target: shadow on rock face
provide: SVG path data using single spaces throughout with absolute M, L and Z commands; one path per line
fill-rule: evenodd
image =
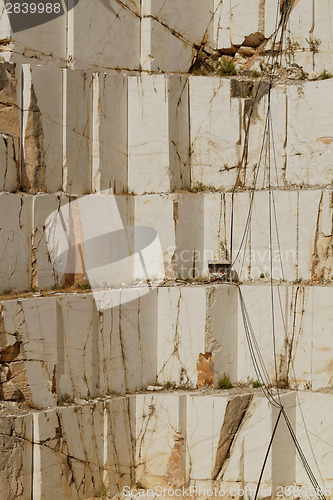
M 65 10 L 70 10 L 76 6 L 80 0 L 65 1 L 64 3 L 60 0 L 50 0 L 42 2 L 32 1 L 31 0 L 21 4 L 19 4 L 19 10 L 14 2 L 6 1 L 6 8 L 13 33 L 18 32 L 33 28 L 46 23 L 65 14 Z

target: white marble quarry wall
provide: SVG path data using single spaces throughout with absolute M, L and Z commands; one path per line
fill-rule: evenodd
M 201 184 L 218 188 L 223 187 L 227 189 L 234 185 L 237 166 L 240 160 L 242 127 L 241 116 L 242 109 L 240 99 L 231 99 L 231 88 L 232 81 L 229 79 L 222 79 L 215 77 L 209 77 L 191 76 L 190 81 L 190 120 L 191 126 L 190 130 L 191 138 L 191 185 Z
M 213 42 L 212 38 L 213 32 L 214 0 L 189 0 L 167 1 L 159 0 L 155 1 L 149 0 L 143 0 L 142 5 L 141 36 L 141 64 L 144 71 L 184 72 L 188 71 L 199 47 L 206 46 L 207 50 L 211 49 Z M 169 47 L 168 51 L 163 50 L 165 46 Z
M 278 371 L 278 377 L 281 382 L 287 381 L 291 387 L 311 388 L 315 390 L 330 386 L 332 382 L 332 369 L 331 365 L 332 351 L 329 340 L 330 324 L 332 317 L 330 305 L 333 291 L 332 287 L 288 285 L 274 286 L 274 319 L 276 339 L 276 360 Z M 275 374 L 270 287 L 266 285 L 260 286 L 244 286 L 241 289 L 261 353 L 264 357 L 270 378 L 274 384 Z M 257 379 L 249 353 L 245 335 L 241 311 L 239 308 L 238 367 L 238 380 L 244 381 Z
M 246 0 L 225 2 L 218 0 L 155 0 L 128 0 L 121 2 L 114 0 L 107 3 L 102 0 L 93 5 L 89 0 L 72 0 L 67 3 L 61 0 L 55 4 L 60 6 L 60 14 L 49 16 L 48 21 L 38 25 L 39 15 L 19 15 L 20 24 L 12 27 L 5 9 L 5 0 L 0 3 L 0 26 L 3 42 L 0 47 L 3 59 L 13 62 L 29 62 L 31 58 L 38 59 L 43 64 L 82 69 L 104 70 L 109 69 L 173 72 L 187 73 L 201 48 L 206 54 L 215 49 L 225 53 L 235 53 L 240 46 L 247 51 L 255 49 L 270 38 L 275 30 L 278 5 L 274 0 L 255 0 L 250 5 Z M 286 61 L 299 64 L 308 72 L 332 71 L 330 19 L 332 8 L 329 0 L 314 4 L 311 0 L 295 1 L 288 24 L 290 43 L 297 44 L 291 54 L 286 50 Z M 320 45 L 314 50 L 312 41 L 318 41 Z M 125 41 L 121 46 L 117 43 L 120 39 Z M 161 50 L 165 46 L 169 47 L 169 51 Z
M 233 381 L 237 379 L 237 290 L 233 287 L 195 286 L 193 287 L 158 287 L 158 302 L 157 381 L 161 384 L 176 384 L 180 386 L 190 387 L 217 386 L 218 380 L 227 372 Z
M 97 192 L 112 188 L 114 193 L 128 192 L 128 122 L 129 118 L 128 113 L 128 81 L 126 76 L 117 73 L 109 74 L 95 73 L 93 77 L 93 147 L 92 170 L 92 191 Z
M 44 61 L 49 64 L 64 65 L 67 59 L 66 46 L 66 15 L 53 15 L 49 17 L 50 20 L 46 23 L 38 25 L 38 14 L 22 14 L 16 17 L 15 25 L 12 28 L 5 6 L 5 0 L 1 0 L 0 5 L 0 25 L 1 37 L 3 41 L 1 45 L 1 56 L 6 60 L 16 62 L 27 62 L 32 58 Z
M 228 375 L 232 382 L 251 382 L 257 379 L 248 350 L 236 287 L 232 285 L 161 287 L 151 293 L 116 307 L 99 312 L 94 303 L 92 294 L 57 294 L 53 296 L 3 300 L 1 314 L 1 347 L 2 399 L 24 400 L 37 407 L 52 405 L 66 394 L 76 397 L 99 396 L 105 394 L 135 392 L 155 383 L 166 386 L 191 387 L 216 387 L 223 376 Z M 295 387 L 319 389 L 330 386 L 332 381 L 332 348 L 329 334 L 331 287 L 311 286 L 295 286 L 274 287 L 276 351 L 276 359 L 279 383 Z M 268 285 L 241 287 L 248 312 L 260 350 L 273 385 L 275 381 L 272 329 L 266 326 L 271 325 L 270 290 Z
M 129 112 L 128 131 L 128 189 L 138 194 L 153 192 L 167 192 L 189 187 L 190 174 L 188 138 L 188 80 L 184 77 L 173 75 L 153 75 L 149 76 L 144 74 L 139 77 L 128 77 L 128 108 Z
M 300 443 L 311 468 L 316 476 L 320 486 L 327 496 L 333 487 L 332 460 L 332 443 L 330 435 L 330 427 L 325 416 L 330 414 L 332 406 L 331 394 L 300 392 L 297 396 L 296 420 L 297 424 L 296 429 L 296 434 L 297 438 Z M 300 462 L 297 459 L 296 466 L 296 478 L 297 482 L 311 488 L 309 479 Z M 312 413 L 312 409 L 317 409 L 317 414 Z
M 190 189 L 195 192 L 204 190 L 230 190 L 234 187 L 243 150 L 249 105 L 244 95 L 244 83 L 235 80 L 215 77 L 168 75 L 155 75 L 127 76 L 114 71 L 108 74 L 25 64 L 21 66 L 3 63 L 0 75 L 5 89 L 1 91 L 4 104 L 0 108 L 0 123 L 2 130 L 8 134 L 20 137 L 22 145 L 22 159 L 18 151 L 3 183 L 3 190 L 12 191 L 19 187 L 27 192 L 55 192 L 62 190 L 68 193 L 81 195 L 110 188 L 117 194 L 129 192 L 137 194 L 167 192 Z M 330 124 L 331 120 L 327 98 L 331 92 L 332 80 L 278 86 L 272 90 L 271 103 L 275 153 L 271 162 L 271 184 L 278 188 L 330 186 L 332 177 Z M 253 187 L 255 178 L 257 189 L 267 188 L 269 180 L 268 166 L 263 159 L 258 173 L 257 164 L 259 159 L 266 116 L 267 100 L 264 94 L 257 104 L 252 117 L 246 157 L 246 168 L 242 168 L 238 184 L 247 189 Z M 6 165 L 8 153 L 3 150 L 1 164 Z M 20 164 L 20 172 L 15 176 L 15 160 Z M 53 99 L 47 98 L 51 90 Z
M 269 241 L 269 192 L 264 190 L 256 192 L 253 200 L 250 224 L 245 232 L 251 199 L 251 192 L 236 192 L 234 199 L 233 267 L 241 281 L 272 277 L 276 279 L 322 282 L 330 281 L 332 277 L 332 193 L 330 189 L 322 190 L 274 190 L 271 195 L 272 247 L 273 266 L 271 271 Z M 127 195 L 115 197 L 123 225 L 147 226 L 156 229 L 160 239 L 166 278 L 198 279 L 209 276 L 208 262 L 213 259 L 230 259 L 230 229 L 232 198 L 231 193 L 176 193 L 138 196 Z M 22 195 L 3 192 L 0 197 L 5 207 L 0 216 L 0 221 L 4 229 L 0 234 L 0 241 L 4 255 L 0 268 L 3 278 L 0 284 L 0 291 L 28 291 L 35 287 L 41 290 L 64 285 L 64 276 L 53 269 L 47 250 L 45 234 L 45 220 L 52 213 L 71 200 L 66 194 L 55 194 Z M 95 211 L 102 210 L 104 195 L 95 194 Z M 12 238 L 23 243 L 9 248 Z M 8 209 L 9 203 L 18 210 Z M 6 210 L 10 210 L 10 217 L 6 216 Z M 135 278 L 145 279 L 144 275 Z
M 0 268 L 0 273 L 1 291 L 9 293 L 14 290 L 19 291 L 31 290 L 32 264 L 32 249 L 31 245 L 32 223 L 32 198 L 25 195 L 18 195 L 2 192 L 0 196 L 0 259 L 1 263 Z
M 83 69 L 92 68 L 114 68 L 136 70 L 140 68 L 140 0 L 127 0 L 120 2 L 113 0 L 109 2 L 100 1 L 93 3 L 88 0 L 80 0 L 68 13 L 68 50 L 67 57 L 74 67 Z M 119 44 L 119 39 L 124 42 Z
M 198 489 L 216 487 L 232 495 L 232 489 L 245 488 L 249 491 L 256 488 L 258 478 L 279 411 L 271 406 L 261 393 L 244 392 L 232 394 L 225 392 L 207 395 L 180 392 L 136 395 L 110 398 L 61 406 L 33 413 L 7 415 L 1 419 L 1 439 L 4 445 L 2 472 L 6 478 L 1 485 L 3 496 L 14 494 L 19 498 L 28 498 L 32 491 L 35 498 L 58 498 L 60 491 L 63 499 L 98 497 L 103 494 L 117 494 L 125 487 L 130 488 L 140 484 L 147 488 L 192 486 Z M 330 394 L 285 391 L 281 395 L 281 401 L 304 452 L 320 484 L 332 489 L 331 450 L 327 418 L 318 419 L 318 404 L 329 413 L 332 403 Z M 281 417 L 262 480 L 262 489 L 277 494 L 277 487 L 297 485 L 309 487 L 307 476 L 296 456 L 296 451 L 283 417 Z M 57 484 L 57 488 L 50 488 L 50 482 Z M 316 465 L 320 463 L 320 474 Z
M 26 400 L 38 408 L 53 404 L 67 394 L 75 397 L 98 396 L 105 394 L 135 392 L 157 382 L 162 385 L 168 383 L 191 387 L 216 386 L 220 377 L 227 371 L 233 380 L 237 380 L 237 297 L 236 288 L 227 286 L 217 287 L 161 287 L 143 296 L 138 296 L 131 301 L 103 311 L 98 311 L 92 294 L 54 294 L 50 296 L 6 300 L 2 302 L 1 315 L 1 370 L 4 374 L 3 399 Z M 23 373 L 20 378 L 14 369 L 18 366 Z M 113 294 L 127 293 L 115 289 Z
M 332 176 L 330 127 L 331 117 L 327 103 L 327 97 L 330 93 L 333 84 L 331 80 L 286 85 L 279 85 L 272 90 L 271 102 L 272 124 L 276 162 L 271 154 L 271 185 L 279 187 L 286 186 L 306 186 L 329 185 Z M 199 185 L 229 190 L 234 187 L 243 150 L 249 106 L 244 107 L 244 99 L 240 99 L 236 80 L 229 80 L 212 77 L 191 76 L 190 83 L 191 183 L 192 187 Z M 267 96 L 263 95 L 256 106 L 251 119 L 246 168 L 242 168 L 239 181 L 240 185 L 246 188 L 252 188 L 256 176 L 256 187 L 260 189 L 269 186 L 268 164 L 263 156 L 257 176 L 257 167 L 262 146 L 267 107 Z
M 75 397 L 99 396 L 104 394 L 134 392 L 154 383 L 156 379 L 157 333 L 157 292 L 152 293 L 117 307 L 101 312 L 97 310 L 92 294 L 58 295 L 51 297 L 10 300 L 3 302 L 2 311 L 2 343 L 1 370 L 6 374 L 3 399 L 11 399 L 9 389 L 16 389 L 14 399 L 27 401 L 37 407 L 49 406 L 61 400 L 65 393 Z M 18 377 L 14 369 L 18 361 L 23 376 Z
M 22 172 L 21 189 L 27 192 L 44 192 L 53 193 L 62 190 L 63 136 L 62 130 L 63 112 L 62 108 L 63 96 L 63 90 L 62 71 L 57 68 L 46 68 L 36 65 L 24 64 L 17 67 L 18 79 L 17 93 L 21 111 Z

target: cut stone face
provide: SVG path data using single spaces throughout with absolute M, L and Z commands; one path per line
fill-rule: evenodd
M 184 188 L 189 186 L 189 178 L 188 135 L 186 131 L 188 124 L 188 101 L 187 96 L 188 90 L 186 78 L 173 75 L 169 76 L 161 75 L 148 76 L 143 74 L 140 78 L 132 77 L 128 78 L 128 107 L 129 111 L 128 134 L 128 179 L 129 191 L 133 191 L 139 194 L 154 192 L 166 192 Z
M 14 192 L 18 189 L 20 174 L 19 170 L 20 146 L 19 137 L 6 134 L 0 134 L 0 185 L 2 191 Z

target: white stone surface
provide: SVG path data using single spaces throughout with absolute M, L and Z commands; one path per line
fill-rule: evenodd
M 141 59 L 142 69 L 150 71 L 181 72 L 188 72 L 196 52 L 195 48 L 205 43 L 212 47 L 213 17 L 213 0 L 180 0 L 176 2 L 169 0 L 165 1 L 161 0 L 143 0 L 142 6 Z M 169 47 L 168 51 L 164 50 L 165 46 Z
M 33 198 L 33 238 L 32 242 L 34 259 L 37 261 L 32 268 L 34 286 L 41 290 L 50 289 L 62 283 L 62 274 L 57 272 L 52 265 L 50 259 L 46 241 L 45 226 L 45 222 L 48 216 L 54 211 L 59 210 L 62 205 L 68 203 L 68 198 L 66 195 L 46 194 L 45 195 L 39 194 Z
M 81 195 L 91 192 L 92 135 L 92 74 L 67 69 L 63 71 L 63 87 L 64 91 L 63 98 L 63 159 L 64 163 L 63 172 L 63 188 L 67 193 Z
M 88 0 L 80 0 L 75 7 L 68 12 L 68 58 L 76 68 L 85 69 L 115 68 L 135 70 L 139 69 L 140 61 L 140 2 L 136 0 L 125 0 L 121 2 L 116 1 L 92 3 Z M 121 48 L 118 44 L 122 40 Z
M 31 58 L 37 59 L 54 64 L 55 60 L 59 66 L 66 60 L 66 15 L 56 16 L 47 22 L 38 25 L 38 14 L 28 14 L 28 21 L 24 20 L 24 14 L 21 14 L 16 29 L 12 29 L 5 6 L 5 1 L 1 0 L 0 5 L 0 25 L 1 37 L 10 39 L 10 44 L 3 47 L 4 56 L 14 61 L 25 62 Z M 29 23 L 32 23 L 30 29 L 25 29 Z
M 7 291 L 26 291 L 31 289 L 31 241 L 32 201 L 31 197 L 24 195 L 17 195 L 6 193 L 0 193 L 0 259 L 1 263 L 0 270 L 0 285 L 2 292 Z
M 220 0 L 214 0 L 214 9 L 213 32 L 213 36 L 214 48 L 221 49 L 231 49 L 231 12 L 230 5 L 225 2 L 221 2 Z
M 136 435 L 135 431 L 136 401 L 137 397 L 133 395 L 122 398 L 115 398 L 105 402 L 104 417 L 104 457 L 105 465 L 104 484 L 106 484 L 111 494 L 116 494 L 120 492 L 124 486 L 129 486 L 134 482 L 135 476 L 135 461 Z
M 282 286 L 274 288 L 275 331 L 276 337 L 277 369 L 280 376 L 285 379 L 287 376 L 290 386 L 311 387 L 315 390 L 329 386 L 332 381 L 332 369 L 331 365 L 332 349 L 329 339 L 331 313 L 329 305 L 332 299 L 332 287 L 318 287 Z M 262 356 L 264 357 L 269 376 L 274 382 L 275 374 L 273 346 L 270 286 L 245 286 L 241 288 L 251 322 Z M 249 353 L 244 331 L 242 316 L 239 310 L 238 380 L 256 379 Z
M 38 65 L 36 66 L 26 64 L 22 66 L 22 83 L 23 87 L 22 102 L 22 128 L 21 132 L 23 140 L 23 184 L 28 190 L 52 193 L 60 190 L 62 186 L 62 141 L 63 137 L 62 124 L 63 117 L 62 112 L 62 72 L 60 68 L 52 68 Z
M 327 99 L 333 87 L 333 80 L 316 82 L 308 82 L 299 87 L 293 86 L 288 87 L 287 93 L 288 99 L 288 126 L 287 157 L 286 180 L 290 183 L 299 185 L 303 183 L 307 185 L 314 185 L 319 184 L 326 185 L 330 183 L 333 170 L 332 160 L 331 115 L 327 103 Z
M 127 104 L 127 78 L 123 75 L 117 73 L 109 74 L 98 73 L 94 75 L 93 82 L 93 144 L 92 187 L 93 191 L 100 191 L 112 188 L 114 194 L 125 192 L 128 190 L 128 169 L 127 146 L 128 113 Z
M 190 84 L 191 162 L 191 186 L 198 184 L 220 188 L 229 189 L 233 187 L 237 172 L 237 166 L 240 159 L 241 123 L 241 105 L 239 100 L 230 96 L 231 80 L 214 77 L 208 77 L 194 76 L 189 79 Z
M 154 228 L 157 232 L 160 239 L 163 256 L 165 274 L 167 278 L 175 278 L 174 257 L 176 248 L 175 217 L 175 204 L 177 204 L 177 195 L 157 195 L 146 195 L 134 197 L 134 222 L 135 226 L 145 226 Z M 144 275 L 137 277 L 143 279 Z M 131 196 L 127 199 L 131 200 Z
M 237 319 L 236 315 L 237 305 L 237 290 L 227 285 L 219 287 L 206 286 L 202 287 L 158 287 L 158 334 L 157 357 L 157 370 L 158 382 L 164 384 L 168 382 L 195 387 L 203 385 L 216 385 L 225 372 L 230 376 L 233 381 L 237 379 Z M 212 361 L 207 368 L 200 363 L 200 355 L 209 354 L 208 358 Z M 207 377 L 204 381 L 202 377 L 204 373 Z
M 128 126 L 128 189 L 138 194 L 153 192 L 166 192 L 184 188 L 189 185 L 189 161 L 187 143 L 188 137 L 187 130 L 188 116 L 187 81 L 185 77 L 173 75 L 169 76 L 159 75 L 149 76 L 144 74 L 140 77 L 128 77 L 128 107 L 130 111 Z
M 188 395 L 187 400 L 187 428 L 186 443 L 188 452 L 187 459 L 188 474 L 192 480 L 211 479 L 214 466 L 221 428 L 223 423 L 228 397 L 222 396 L 202 396 Z
M 169 382 L 196 387 L 197 381 L 197 364 L 200 353 L 205 353 L 206 294 L 205 288 L 186 287 L 182 288 L 174 287 L 163 287 L 158 289 L 158 342 L 157 367 L 158 381 L 162 384 Z
M 0 138 L 0 186 L 2 191 L 6 191 L 13 192 L 17 190 L 19 183 L 19 137 L 1 133 Z
M 326 495 L 325 488 L 332 489 L 333 487 L 332 462 L 333 458 L 332 451 L 332 442 L 331 429 L 327 415 L 331 414 L 332 402 L 332 398 L 330 394 L 326 394 L 306 392 L 301 392 L 296 400 L 297 404 L 296 413 L 296 435 L 308 462 L 320 486 Z M 309 479 L 300 461 L 297 458 L 296 465 L 296 481 L 309 489 L 311 486 Z
M 263 22 L 259 23 L 264 14 L 265 2 L 260 2 L 260 0 L 256 0 L 250 4 L 247 2 L 240 2 L 237 0 L 231 0 L 230 4 L 231 18 L 231 40 L 233 45 L 242 45 L 246 37 L 257 32 L 263 32 L 264 27 Z
M 222 471 L 222 485 L 227 488 L 234 483 L 245 485 L 248 489 L 256 488 L 258 480 L 276 421 L 278 410 L 272 407 L 264 397 L 260 396 L 253 399 L 248 409 L 248 413 L 237 434 L 230 450 L 230 458 Z M 282 416 L 277 427 L 276 438 L 273 442 L 271 452 L 269 453 L 262 479 L 262 488 L 273 487 L 273 493 L 277 486 L 288 486 L 293 484 L 295 480 L 295 450 Z M 292 421 L 292 427 L 295 427 L 295 393 L 281 395 L 281 401 Z
M 104 416 L 104 407 L 103 402 L 98 402 L 91 406 L 87 406 L 60 408 L 39 413 L 34 415 L 34 475 L 36 480 L 33 484 L 33 495 L 37 498 L 47 497 L 51 499 L 57 499 L 61 493 L 62 498 L 88 497 L 99 493 L 103 484 Z M 49 488 L 49 481 L 58 486 L 55 488 Z
M 165 486 L 171 481 L 185 484 L 185 445 L 184 441 L 186 433 L 186 407 L 186 395 L 181 396 L 170 394 L 159 395 L 136 395 L 136 465 L 136 479 L 147 487 Z M 177 474 L 178 478 L 168 477 L 177 465 L 178 467 Z

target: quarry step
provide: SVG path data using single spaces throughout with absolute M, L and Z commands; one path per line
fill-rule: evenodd
M 238 186 L 251 190 L 253 185 L 265 122 L 265 92 L 257 99 L 255 116 L 251 121 L 248 144 L 245 131 L 250 107 L 258 88 L 252 80 L 251 95 L 243 98 L 238 79 L 170 74 L 153 74 L 127 75 L 113 71 L 109 74 L 58 68 L 29 64 L 17 65 L 0 63 L 0 75 L 3 87 L 0 92 L 5 104 L 0 106 L 0 128 L 5 134 L 0 136 L 0 188 L 5 191 L 17 191 L 54 193 L 61 190 L 69 194 L 81 195 L 111 188 L 115 194 L 166 193 L 181 190 L 199 191 L 205 188 L 231 190 L 235 185 L 244 146 L 247 143 L 246 168 L 242 168 Z M 293 85 L 280 84 L 271 90 L 271 102 L 276 148 L 276 173 L 271 181 L 274 187 L 293 188 L 331 186 L 333 171 L 331 159 L 331 127 L 330 98 L 333 86 L 333 79 L 322 81 L 297 82 Z M 266 165 L 262 164 L 256 182 L 257 189 L 267 188 L 269 179 Z
M 109 199 L 117 206 L 121 226 L 149 227 L 155 230 L 159 239 L 162 255 L 161 278 L 168 280 L 209 278 L 209 261 L 226 257 L 230 247 L 230 230 L 232 207 L 232 193 L 190 193 L 182 192 L 167 194 L 107 196 L 103 194 L 95 194 L 80 199 L 79 203 L 87 199 L 91 205 L 90 214 L 102 221 L 100 214 L 109 211 Z M 77 277 L 82 275 L 81 261 L 64 275 L 64 270 L 54 269 L 50 259 L 45 232 L 46 219 L 52 214 L 56 217 L 60 210 L 73 199 L 63 193 L 30 195 L 18 193 L 14 194 L 2 192 L 0 196 L 0 294 L 51 289 L 74 283 Z M 332 189 L 319 190 L 275 190 L 273 195 L 278 232 L 274 228 L 273 241 L 273 278 L 279 280 L 320 283 L 330 283 L 332 279 L 332 254 L 330 250 L 332 235 Z M 269 191 L 263 190 L 255 193 L 252 206 L 252 214 L 247 237 L 251 244 L 245 253 L 243 248 L 237 253 L 243 239 L 251 202 L 251 192 L 236 192 L 234 198 L 234 214 L 233 243 L 235 250 L 233 268 L 237 273 L 240 281 L 266 279 L 270 276 L 269 217 L 267 208 L 269 201 Z M 90 226 L 84 225 L 84 214 L 78 204 L 79 218 L 73 226 L 75 244 L 80 243 L 85 258 L 85 240 L 89 239 Z M 129 283 L 145 278 L 143 271 L 128 269 L 126 276 L 121 279 L 105 269 L 109 286 L 118 286 L 124 282 Z M 104 233 L 114 230 L 106 219 Z
M 259 69 L 260 51 L 269 50 L 269 40 L 275 31 L 276 9 L 276 0 L 252 0 L 251 7 L 246 0 L 225 2 L 218 0 L 154 0 L 130 0 L 102 2 L 93 5 L 89 0 L 74 1 L 67 6 L 68 12 L 64 12 L 61 2 L 55 4 L 57 11 L 50 17 L 44 14 L 39 24 L 34 21 L 30 28 L 22 30 L 22 20 L 19 15 L 6 14 L 5 1 L 1 0 L 1 7 L 4 13 L 1 19 L 2 47 L 2 56 L 6 61 L 27 62 L 33 58 L 44 65 L 70 66 L 81 69 L 92 68 L 96 70 L 114 69 L 135 71 L 139 70 L 161 72 L 188 72 L 193 66 L 193 62 L 216 50 L 223 54 L 248 56 L 250 60 L 246 59 L 247 67 Z M 330 22 L 332 7 L 330 0 L 324 0 L 314 6 L 311 0 L 303 0 L 294 4 L 289 20 L 292 39 L 286 56 L 290 63 L 294 62 L 303 67 L 305 72 L 333 70 L 330 54 L 332 49 Z M 15 4 L 7 2 L 9 12 Z M 250 49 L 256 49 L 254 56 Z
M 233 491 L 255 489 L 266 451 L 278 413 L 260 393 L 251 391 L 231 394 L 223 393 L 206 395 L 193 392 L 140 394 L 123 397 L 107 397 L 92 401 L 70 402 L 43 411 L 15 409 L 2 404 L 0 424 L 0 438 L 3 449 L 0 471 L 0 498 L 10 498 L 32 492 L 34 498 L 62 499 L 87 498 L 103 495 L 129 494 L 129 489 L 152 488 L 195 488 L 205 490 L 215 487 L 231 496 Z M 327 491 L 333 487 L 330 465 L 332 459 L 331 432 L 328 420 L 317 419 L 318 407 L 326 414 L 332 413 L 333 395 L 307 392 L 282 391 L 281 398 L 293 429 L 312 467 L 316 467 L 312 451 L 322 466 L 322 478 Z M 288 487 L 310 488 L 303 470 L 295 455 L 295 450 L 285 423 L 280 420 L 261 486 L 266 490 L 272 488 L 272 497 Z M 305 425 L 302 414 L 303 410 L 307 416 Z M 240 498 L 241 494 L 234 493 L 233 497 Z
M 224 387 L 234 383 L 256 383 L 257 377 L 252 364 L 245 335 L 238 289 L 234 284 L 170 286 L 159 287 L 141 297 L 138 288 L 136 299 L 105 310 L 98 310 L 92 292 L 74 294 L 56 293 L 52 296 L 8 299 L 0 301 L 0 399 L 24 401 L 38 408 L 52 406 L 67 394 L 69 398 L 99 396 L 110 393 L 123 394 L 143 390 L 152 385 L 167 387 Z M 318 389 L 332 385 L 332 357 L 333 347 L 330 331 L 330 309 L 333 293 L 333 286 L 282 285 L 274 288 L 274 300 L 281 305 L 282 316 L 277 314 L 275 319 L 276 337 L 276 357 L 279 379 L 284 386 Z M 241 285 L 240 288 L 270 379 L 275 380 L 275 363 L 271 341 L 270 286 Z M 113 290 L 113 296 L 122 294 L 124 290 Z

